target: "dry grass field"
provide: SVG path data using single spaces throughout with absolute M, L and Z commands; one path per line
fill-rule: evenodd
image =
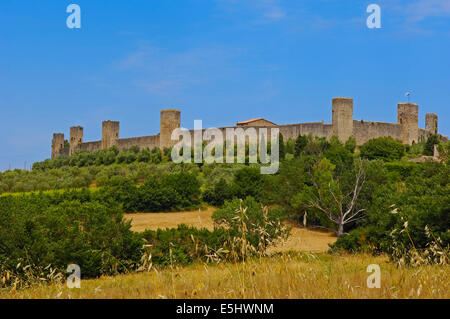
M 147 213 L 125 214 L 125 219 L 131 220 L 132 224 L 132 230 L 139 232 L 146 230 L 155 230 L 159 228 L 165 229 L 166 228 L 174 228 L 181 224 L 185 224 L 189 226 L 193 226 L 199 228 L 206 228 L 212 230 L 213 228 L 212 214 L 216 208 L 210 207 L 205 210 L 199 210 L 179 212 L 161 213 Z
M 0 293 L 0 299 L 5 298 L 112 298 L 116 299 L 135 298 L 270 298 L 278 299 L 283 298 L 399 298 L 450 298 L 450 266 L 426 266 L 418 268 L 397 268 L 383 256 L 374 257 L 369 255 L 337 255 L 302 253 L 285 253 L 278 256 L 253 260 L 237 264 L 227 263 L 209 266 L 199 264 L 182 268 L 167 269 L 158 271 L 154 269 L 147 273 L 137 273 L 82 281 L 80 289 L 69 289 L 64 285 L 54 285 L 30 288 L 20 291 Z M 368 288 L 366 283 L 368 275 L 366 269 L 369 264 L 378 264 L 381 269 L 381 288 Z
M 450 266 L 425 266 L 418 268 L 406 267 L 398 268 L 384 256 L 374 256 L 361 254 L 351 255 L 343 255 L 327 254 L 328 244 L 337 240 L 332 233 L 310 230 L 293 226 L 290 239 L 285 243 L 271 249 L 271 257 L 249 260 L 243 263 L 196 264 L 190 266 L 159 269 L 152 268 L 149 272 L 135 273 L 82 281 L 80 289 L 69 289 L 63 284 L 40 285 L 21 290 L 0 292 L 0 299 L 68 298 L 111 299 L 142 298 L 183 298 L 187 299 L 204 298 L 233 298 L 237 299 L 256 298 L 280 299 L 289 298 L 303 299 L 318 298 L 390 298 L 394 299 L 415 298 L 450 298 Z M 176 226 L 181 223 L 198 227 L 213 228 L 212 215 L 214 208 L 208 208 L 204 210 L 173 213 L 131 214 L 125 216 L 132 221 L 133 230 L 138 231 Z M 381 271 L 381 288 L 367 288 L 367 267 L 372 264 L 379 264 Z
M 131 220 L 132 224 L 132 229 L 139 232 L 147 229 L 154 230 L 161 228 L 173 228 L 180 224 L 184 224 L 200 228 L 204 227 L 211 230 L 214 228 L 211 216 L 215 208 L 210 207 L 204 210 L 189 211 L 183 212 L 161 213 L 148 213 L 126 214 L 125 218 Z M 271 249 L 270 252 L 274 252 L 294 250 L 297 251 L 321 252 L 329 249 L 328 244 L 336 241 L 335 233 L 320 231 L 313 231 L 305 228 L 290 224 L 292 228 L 290 237 L 286 242 Z

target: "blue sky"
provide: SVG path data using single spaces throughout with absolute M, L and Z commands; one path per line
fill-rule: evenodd
M 391 0 L 387 1 L 323 0 L 168 0 L 164 1 L 48 0 L 1 0 L 0 8 L 0 169 L 19 168 L 50 157 L 52 133 L 61 131 L 69 138 L 69 126 L 84 125 L 85 141 L 101 139 L 101 120 L 120 120 L 121 137 L 150 135 L 159 132 L 159 113 L 162 108 L 176 108 L 181 110 L 182 126 L 192 128 L 194 119 L 202 119 L 205 126 L 224 126 L 255 117 L 263 117 L 279 124 L 314 121 L 331 122 L 331 98 L 337 96 L 346 96 L 355 98 L 354 119 L 396 122 L 396 103 L 405 101 L 405 91 L 412 91 L 412 101 L 419 104 L 419 126 L 424 127 L 425 112 L 438 113 L 440 134 L 449 135 L 450 90 L 450 0 Z M 382 12 L 382 29 L 368 29 L 366 7 L 372 3 L 380 5 Z M 66 7 L 73 2 L 81 7 L 82 29 L 68 29 Z

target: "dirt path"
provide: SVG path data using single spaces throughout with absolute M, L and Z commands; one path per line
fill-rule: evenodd
M 211 230 L 213 229 L 212 214 L 216 208 L 210 207 L 208 209 L 191 211 L 166 213 L 148 213 L 126 214 L 125 218 L 132 221 L 132 229 L 139 232 L 147 229 L 151 230 L 155 230 L 159 228 L 173 228 L 180 224 L 184 224 L 200 228 L 204 227 Z M 336 241 L 336 238 L 332 232 L 316 231 L 311 230 L 291 224 L 290 225 L 292 228 L 290 237 L 286 242 L 270 249 L 272 252 L 293 250 L 304 251 L 325 251 L 329 249 L 328 244 Z

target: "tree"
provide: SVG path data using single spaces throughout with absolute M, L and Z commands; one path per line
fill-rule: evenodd
M 328 149 L 324 152 L 324 156 L 331 161 L 332 164 L 336 165 L 335 172 L 334 170 L 334 175 L 340 175 L 346 170 L 351 169 L 354 162 L 353 155 L 350 150 L 339 141 L 336 137 L 332 137 L 330 141 L 330 145 Z
M 340 238 L 344 233 L 344 225 L 360 219 L 360 214 L 366 209 L 358 207 L 358 199 L 365 182 L 366 176 L 366 161 L 360 160 L 355 164 L 352 174 L 353 179 L 349 179 L 350 175 L 334 177 L 333 175 L 335 167 L 328 159 L 324 158 L 311 167 L 309 174 L 311 179 L 311 185 L 305 185 L 302 191 L 295 196 L 295 200 L 299 203 L 325 216 L 330 221 L 337 226 L 336 234 Z
M 285 159 L 286 151 L 284 141 L 283 135 L 280 132 L 279 134 L 278 142 L 279 144 L 279 160 L 281 161 Z
M 295 143 L 294 155 L 297 157 L 300 156 L 309 141 L 308 137 L 306 136 L 299 135 L 296 140 Z
M 168 187 L 180 195 L 181 201 L 180 199 L 179 205 L 182 207 L 187 207 L 199 204 L 201 197 L 200 182 L 196 175 L 191 173 L 185 172 L 180 172 L 167 175 L 162 181 L 162 187 Z
M 331 147 L 331 143 L 324 137 L 317 137 L 318 136 L 314 137 L 314 139 L 310 137 L 308 139 L 308 143 L 304 148 L 302 152 L 302 155 L 306 155 L 319 156 L 325 152 Z M 338 141 L 336 137 L 335 140 L 337 140 Z
M 431 243 L 436 244 L 435 240 L 427 236 L 426 227 L 435 239 L 440 238 L 440 247 L 447 247 L 450 243 L 450 216 L 449 212 L 450 206 L 450 198 L 448 194 L 449 185 L 450 166 L 443 163 L 425 162 L 414 164 L 416 167 L 412 173 L 407 176 L 397 176 L 402 183 L 383 179 L 378 181 L 379 186 L 371 185 L 371 175 L 384 175 L 375 167 L 368 167 L 366 183 L 360 197 L 367 193 L 371 192 L 370 202 L 365 205 L 369 208 L 363 213 L 367 216 L 359 228 L 350 231 L 349 235 L 343 237 L 336 242 L 335 248 L 342 248 L 349 251 L 362 251 L 385 252 L 391 254 L 394 260 L 411 252 L 419 252 Z M 429 258 L 440 257 L 439 253 L 431 253 Z M 405 225 L 407 221 L 407 232 Z
M 217 206 L 222 206 L 226 200 L 228 200 L 232 199 L 233 195 L 233 191 L 229 184 L 226 182 L 224 178 L 221 178 L 214 186 L 214 187 L 208 189 L 204 192 L 203 197 L 204 201 L 212 205 Z
M 130 164 L 131 163 L 135 162 L 137 158 L 137 156 L 135 152 L 133 151 L 130 151 L 126 152 L 126 163 Z
M 405 154 L 405 149 L 404 145 L 400 142 L 395 140 L 390 137 L 382 137 L 369 140 L 361 146 L 360 152 L 362 157 L 371 160 L 380 159 L 387 162 L 401 159 Z
M 295 140 L 290 138 L 291 139 L 288 139 L 285 145 L 285 152 L 294 155 L 295 153 Z
M 445 163 L 445 162 L 449 163 L 450 159 L 450 155 L 449 157 L 450 151 L 450 142 L 448 141 L 445 143 L 443 143 L 438 145 L 438 151 L 439 155 L 438 156 L 441 161 Z
M 130 147 L 129 150 L 129 151 L 135 153 L 133 154 L 137 154 L 141 151 L 140 150 L 139 146 L 135 145 L 134 145 Z
M 232 186 L 234 195 L 241 199 L 251 196 L 258 200 L 260 199 L 264 184 L 263 176 L 258 168 L 250 167 L 245 167 L 235 172 L 233 184 Z
M 120 151 L 117 155 L 116 157 L 117 163 L 121 164 L 122 163 L 126 162 L 127 158 L 127 154 L 126 151 Z
M 157 164 L 161 163 L 162 159 L 162 153 L 160 149 L 156 147 L 151 151 L 151 158 L 150 158 L 152 163 Z
M 138 162 L 149 162 L 151 157 L 150 150 L 149 152 L 148 148 L 145 148 L 138 154 L 137 158 Z
M 103 164 L 108 165 L 110 165 L 114 163 L 116 159 L 116 154 L 115 150 L 111 148 L 110 150 L 106 151 L 106 152 L 103 158 Z
M 424 151 L 424 155 L 433 156 L 434 154 L 434 147 L 435 145 L 439 145 L 440 141 L 438 136 L 436 134 L 432 134 L 434 135 L 429 136 L 425 144 Z
M 356 148 L 356 141 L 354 137 L 352 135 L 345 143 L 345 148 L 351 152 L 352 153 L 354 153 Z

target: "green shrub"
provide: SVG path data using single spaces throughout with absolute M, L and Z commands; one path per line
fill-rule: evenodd
M 380 159 L 387 162 L 401 159 L 405 154 L 405 149 L 404 145 L 400 142 L 395 140 L 390 137 L 382 137 L 378 138 L 372 139 L 363 144 L 360 149 L 361 156 L 370 160 Z
M 346 170 L 351 170 L 353 165 L 353 156 L 352 152 L 345 147 L 337 138 L 333 137 L 330 142 L 330 147 L 325 151 L 324 156 L 329 159 L 332 164 L 336 165 L 336 174 L 341 175 Z
M 185 225 L 180 225 L 176 228 L 170 229 L 159 229 L 155 231 L 147 230 L 141 235 L 151 247 L 152 261 L 155 265 L 167 266 L 177 264 L 186 265 L 196 261 L 208 261 L 207 255 L 219 250 L 224 244 L 229 236 L 225 229 L 218 229 L 211 231 L 204 229 L 198 229 L 194 227 L 189 227 Z
M 159 229 L 155 231 L 144 231 L 142 236 L 150 246 L 151 258 L 152 263 L 156 265 L 168 266 L 177 264 L 186 265 L 196 261 L 207 262 L 218 262 L 222 260 L 236 261 L 257 254 L 264 254 L 268 246 L 280 239 L 288 237 L 288 231 L 280 222 L 285 216 L 280 210 L 264 211 L 254 199 L 249 198 L 240 205 L 240 201 L 227 202 L 223 209 L 214 213 L 217 224 L 213 231 L 180 225 L 175 229 Z M 240 208 L 248 207 L 243 217 Z M 244 222 L 248 227 L 242 227 Z
M 335 247 L 356 250 L 370 247 L 374 251 L 383 251 L 393 255 L 394 249 L 401 249 L 404 253 L 416 249 L 421 250 L 427 248 L 430 242 L 430 237 L 427 233 L 426 227 L 435 239 L 440 238 L 439 246 L 446 247 L 450 246 L 450 202 L 449 181 L 450 169 L 446 164 L 432 163 L 417 164 L 412 173 L 404 174 L 405 178 L 399 183 L 388 182 L 374 190 L 367 214 L 367 218 L 362 225 L 363 229 L 356 229 L 336 241 Z M 364 241 L 358 240 L 364 235 Z
M 103 202 L 114 202 L 122 204 L 124 211 L 128 213 L 135 212 L 139 211 L 140 207 L 139 189 L 130 179 L 117 177 L 112 179 L 110 186 L 102 188 L 95 193 L 93 193 L 95 199 L 99 199 Z
M 259 201 L 264 185 L 264 181 L 263 176 L 258 168 L 248 167 L 244 167 L 236 172 L 234 177 L 233 186 L 233 193 L 236 197 L 241 198 L 245 198 L 249 196 L 253 197 Z
M 284 138 L 282 134 L 280 132 L 279 134 L 278 140 L 279 150 L 279 157 L 280 161 L 284 160 L 286 155 L 286 149 L 284 141 Z
M 263 237 L 260 231 L 262 228 L 269 239 L 276 238 L 283 230 L 281 224 L 282 221 L 286 219 L 286 215 L 283 209 L 273 209 L 267 210 L 267 215 L 265 215 L 261 204 L 251 197 L 247 197 L 244 201 L 236 198 L 230 201 L 225 202 L 222 208 L 219 209 L 214 212 L 212 217 L 216 225 L 223 226 L 229 230 L 233 236 L 239 237 L 245 235 L 247 241 L 254 247 L 258 247 L 260 245 L 265 245 L 262 241 Z M 245 224 L 245 234 L 243 232 L 242 225 Z M 241 210 L 245 208 L 245 212 Z
M 434 154 L 434 147 L 435 145 L 439 145 L 440 141 L 439 136 L 438 138 L 437 134 L 432 134 L 427 140 L 425 144 L 424 151 L 424 155 L 431 156 L 435 155 Z
M 396 176 L 398 180 L 404 180 L 414 174 L 414 172 L 418 170 L 419 166 L 417 163 L 411 162 L 401 162 L 395 161 L 397 162 L 391 162 L 385 163 L 385 166 L 388 171 Z
M 158 148 L 154 148 L 151 153 L 151 162 L 155 164 L 158 164 L 162 162 L 162 153 L 160 149 Z
M 360 227 L 341 237 L 334 243 L 330 244 L 331 250 L 337 252 L 341 250 L 354 253 L 355 252 L 368 252 L 375 253 L 380 251 L 380 247 L 374 246 L 374 243 L 376 243 L 378 238 L 375 227 L 371 226 L 366 227 Z
M 176 190 L 171 187 L 160 181 L 155 179 L 152 179 L 145 182 L 139 189 L 139 200 L 138 207 L 137 211 L 144 212 L 157 212 L 175 210 L 179 210 L 184 209 L 193 205 L 192 203 L 185 201 L 184 202 L 187 206 L 183 206 L 183 202 L 181 196 Z
M 203 195 L 203 199 L 205 202 L 210 204 L 214 206 L 222 206 L 226 200 L 228 200 L 232 199 L 233 195 L 233 190 L 231 186 L 226 182 L 224 178 L 222 178 L 215 184 L 213 188 L 210 188 L 205 191 Z
M 44 201 L 48 201 L 54 204 L 59 204 L 64 201 L 77 200 L 83 202 L 97 201 L 105 203 L 114 203 L 121 204 L 125 212 L 129 213 L 138 212 L 156 212 L 189 209 L 196 207 L 200 204 L 200 183 L 195 174 L 184 172 L 179 172 L 166 175 L 159 179 L 150 179 L 140 187 L 135 184 L 135 181 L 130 178 L 117 175 L 110 178 L 105 177 L 104 187 L 97 189 L 90 189 L 86 188 L 78 189 L 69 189 L 59 192 L 52 192 L 36 194 L 24 194 L 20 196 L 25 203 L 36 197 L 40 198 Z M 15 187 L 22 187 L 19 182 Z M 77 170 L 80 168 L 71 168 Z M 80 175 L 78 178 L 83 179 Z
M 298 157 L 299 156 L 300 156 L 307 145 L 311 140 L 310 137 L 306 136 L 299 135 L 295 141 L 294 155 Z
M 354 153 L 357 145 L 356 144 L 356 140 L 352 135 L 345 143 L 345 148 L 352 153 Z
M 44 268 L 49 265 L 63 273 L 69 264 L 76 264 L 80 266 L 83 278 L 88 278 L 125 272 L 134 269 L 141 257 L 141 251 L 142 243 L 141 238 L 130 230 L 131 226 L 129 222 L 123 221 L 122 211 L 116 206 L 109 206 L 96 202 L 66 201 L 56 205 L 52 205 L 44 199 L 36 196 L 24 204 L 19 197 L 5 197 L 0 199 L 0 265 L 15 272 L 18 264 Z
M 201 196 L 200 186 L 200 182 L 194 174 L 186 172 L 180 172 L 166 175 L 162 182 L 162 186 L 170 188 L 180 195 L 180 206 L 185 207 L 199 205 Z

